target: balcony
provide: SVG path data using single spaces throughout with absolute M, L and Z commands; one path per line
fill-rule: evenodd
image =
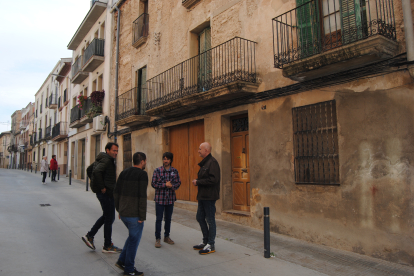
M 39 127 L 38 134 L 38 140 L 39 142 L 44 140 L 44 138 L 42 134 L 43 134 L 42 131 L 41 127 L 40 129 Z
M 19 129 L 21 130 L 25 130 L 29 123 L 27 120 L 23 120 L 20 122 L 20 126 Z
M 33 144 L 34 146 L 37 142 L 38 144 L 37 134 L 35 131 L 32 135 Z
M 256 42 L 251 41 L 237 37 L 183 62 L 147 81 L 147 93 L 146 114 L 152 116 L 167 116 L 187 112 L 198 108 L 202 106 L 209 106 L 226 101 L 242 97 L 248 94 L 256 93 L 258 85 L 257 80 L 255 60 L 255 52 Z
M 100 65 L 104 62 L 104 49 L 105 41 L 106 40 L 102 39 L 95 38 L 86 49 L 84 55 L 84 62 L 82 71 L 85 72 L 92 72 Z
M 52 129 L 52 141 L 60 141 L 68 137 L 68 123 L 66 122 L 58 122 Z
M 45 132 L 45 139 L 49 140 L 51 136 L 51 126 L 47 126 L 49 127 L 46 127 Z
M 52 93 L 49 97 L 49 108 L 52 109 L 56 109 L 58 106 L 58 100 L 57 95 L 56 93 Z
M 100 0 L 102 1 L 93 0 L 93 2 L 89 11 L 81 24 L 71 40 L 67 46 L 69 50 L 76 50 L 78 47 L 82 42 L 99 18 L 105 11 L 107 7 L 107 0 Z
M 18 150 L 18 149 L 17 145 L 11 145 L 8 147 L 8 151 L 11 153 L 12 152 L 17 152 Z
M 130 90 L 117 97 L 116 102 L 116 118 L 117 125 L 124 126 L 131 126 L 140 124 L 149 121 L 150 117 L 145 115 L 145 98 L 146 92 L 143 88 L 141 93 L 138 88 L 134 88 Z
M 133 39 L 132 43 L 133 47 L 137 48 L 141 45 L 145 43 L 147 40 L 148 35 L 149 31 L 149 15 L 145 13 L 144 13 L 136 19 L 133 23 Z
M 69 127 L 72 128 L 78 128 L 84 125 L 85 124 L 80 124 L 80 112 L 79 105 L 77 105 L 71 109 L 71 118 Z
M 323 1 L 322 7 L 319 1 L 312 0 L 273 19 L 274 59 L 274 66 L 283 70 L 284 76 L 297 81 L 302 81 L 320 77 L 364 66 L 395 56 L 398 52 L 398 44 L 396 40 L 396 34 L 393 4 L 392 0 L 365 0 L 357 1 L 337 0 Z
M 89 73 L 85 72 L 84 72 L 81 70 L 83 62 L 83 56 L 79 56 L 72 66 L 72 83 L 77 84 L 79 84 L 83 82 L 89 75 Z
M 188 9 L 189 9 L 202 0 L 182 0 L 182 5 Z

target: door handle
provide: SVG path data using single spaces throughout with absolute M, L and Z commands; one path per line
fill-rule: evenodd
M 243 172 L 247 172 L 247 168 L 244 168 L 240 170 Z

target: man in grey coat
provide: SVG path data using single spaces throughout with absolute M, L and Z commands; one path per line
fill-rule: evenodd
M 45 184 L 46 184 L 45 181 L 49 167 L 47 161 L 47 156 L 43 156 L 41 163 L 40 171 L 42 175 L 42 183 Z

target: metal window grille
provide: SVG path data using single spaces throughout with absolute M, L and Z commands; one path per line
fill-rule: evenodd
M 336 106 L 335 101 L 329 101 L 316 104 L 294 108 L 292 109 L 294 138 L 295 162 L 295 182 L 298 184 L 339 184 L 339 167 L 338 140 Z

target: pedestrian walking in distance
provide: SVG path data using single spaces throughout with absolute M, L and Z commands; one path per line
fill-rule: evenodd
M 49 167 L 47 161 L 47 156 L 43 156 L 41 163 L 40 171 L 42 175 L 42 183 L 45 184 L 46 184 L 45 180 L 46 180 L 47 173 L 49 169 Z
M 143 152 L 138 152 L 133 155 L 133 166 L 124 170 L 119 176 L 116 187 L 114 191 L 115 206 L 120 218 L 127 228 L 129 234 L 118 260 L 115 265 L 124 271 L 124 275 L 144 275 L 144 273 L 137 271 L 134 266 L 135 262 L 135 258 L 142 235 L 145 219 L 146 221 L 147 201 L 148 173 L 144 171 L 146 166 L 146 156 Z
M 215 252 L 215 243 L 216 229 L 215 214 L 216 210 L 215 203 L 219 199 L 220 187 L 220 168 L 218 162 L 211 154 L 212 147 L 209 143 L 205 142 L 199 146 L 198 154 L 204 159 L 198 164 L 200 167 L 197 178 L 192 181 L 192 184 L 198 187 L 197 199 L 198 201 L 198 207 L 196 217 L 197 221 L 199 222 L 203 237 L 203 241 L 200 244 L 193 246 L 193 249 L 198 250 L 201 255 L 208 254 Z
M 56 180 L 56 176 L 58 168 L 58 164 L 56 159 L 56 155 L 52 155 L 52 159 L 50 161 L 50 169 L 52 172 L 51 181 L 53 182 L 57 182 Z
M 164 165 L 154 170 L 151 185 L 155 190 L 155 198 L 154 198 L 156 210 L 155 239 L 156 237 L 155 248 L 161 248 L 161 232 L 162 220 L 164 216 L 164 242 L 170 244 L 174 244 L 174 241 L 170 238 L 171 220 L 175 200 L 176 202 L 176 195 L 175 191 L 180 187 L 181 183 L 178 170 L 171 166 L 173 159 L 173 154 L 169 152 L 165 152 L 162 157 L 163 163 Z
M 105 147 L 105 151 L 98 154 L 96 161 L 87 168 L 87 173 L 91 180 L 90 185 L 92 190 L 96 195 L 102 208 L 103 214 L 96 222 L 91 229 L 82 239 L 88 247 L 95 250 L 94 237 L 100 228 L 104 225 L 104 245 L 102 251 L 104 253 L 119 253 L 123 250 L 113 245 L 111 237 L 112 235 L 112 225 L 115 219 L 115 209 L 113 193 L 116 183 L 116 169 L 115 162 L 118 152 L 118 145 L 110 141 Z

